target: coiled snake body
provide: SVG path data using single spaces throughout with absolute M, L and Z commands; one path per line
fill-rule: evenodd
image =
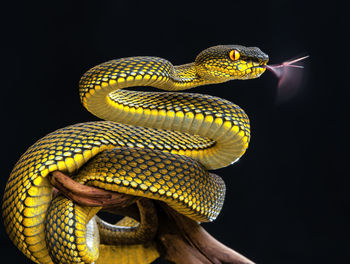
M 198 55 L 194 63 L 174 67 L 169 61 L 155 57 L 132 57 L 113 60 L 94 67 L 84 74 L 79 84 L 81 101 L 90 112 L 106 121 L 82 123 L 62 128 L 42 138 L 25 152 L 15 166 L 7 183 L 3 199 L 3 218 L 7 233 L 15 245 L 29 258 L 38 263 L 93 263 L 98 256 L 98 227 L 102 236 L 111 235 L 126 241 L 136 240 L 143 234 L 134 229 L 114 229 L 104 222 L 93 217 L 100 208 L 80 206 L 60 195 L 52 199 L 52 187 L 47 175 L 57 170 L 70 174 L 78 182 L 109 190 L 163 201 L 179 212 L 197 221 L 210 221 L 216 218 L 223 204 L 225 186 L 221 178 L 206 171 L 227 166 L 241 157 L 247 149 L 250 136 L 249 120 L 243 110 L 229 101 L 207 95 L 172 92 L 140 92 L 119 89 L 135 86 L 150 86 L 169 91 L 185 90 L 196 86 L 223 82 L 234 79 L 249 79 L 259 77 L 264 71 L 269 57 L 258 49 L 232 45 L 211 47 Z

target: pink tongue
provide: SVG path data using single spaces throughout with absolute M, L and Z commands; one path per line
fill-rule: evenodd
M 287 70 L 287 67 L 296 68 L 305 68 L 301 65 L 295 65 L 294 63 L 301 61 L 309 57 L 310 56 L 305 56 L 292 60 L 286 61 L 280 64 L 268 65 L 265 66 L 266 68 L 272 72 L 279 78 L 281 78 L 285 70 Z
M 296 65 L 295 63 L 299 62 L 309 57 L 310 56 L 306 56 L 291 60 L 287 61 L 280 64 L 270 65 L 266 65 L 265 68 L 275 74 L 278 79 L 279 79 L 278 84 L 278 100 L 284 100 L 289 99 L 295 95 L 301 83 L 302 73 L 299 69 L 305 68 L 301 65 Z

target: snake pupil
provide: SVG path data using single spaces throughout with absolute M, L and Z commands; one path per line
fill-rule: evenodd
M 239 52 L 235 50 L 231 50 L 229 54 L 230 58 L 234 61 L 239 59 L 240 56 Z

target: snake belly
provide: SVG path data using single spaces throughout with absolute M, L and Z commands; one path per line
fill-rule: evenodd
M 45 222 L 50 221 L 46 217 L 52 198 L 52 186 L 47 177 L 49 173 L 57 170 L 73 175 L 92 158 L 107 150 L 117 155 L 120 148 L 133 149 L 128 151 L 133 160 L 139 159 L 137 172 L 128 163 L 128 155 L 124 156 L 126 163 L 123 169 L 119 158 L 107 158 L 122 177 L 96 176 L 90 184 L 107 189 L 108 181 L 119 182 L 118 190 L 126 193 L 169 202 L 172 207 L 196 220 L 207 221 L 214 220 L 221 208 L 223 200 L 217 199 L 222 196 L 222 182 L 204 171 L 205 179 L 201 188 L 182 188 L 180 172 L 176 172 L 177 165 L 171 170 L 169 164 L 163 163 L 165 170 L 162 175 L 161 168 L 146 163 L 138 149 L 166 153 L 159 163 L 171 158 L 172 154 L 185 157 L 196 162 L 195 166 L 188 166 L 189 170 L 186 181 L 182 181 L 185 186 L 191 179 L 191 172 L 195 176 L 199 169 L 211 170 L 227 166 L 239 159 L 247 149 L 250 136 L 250 129 L 248 117 L 241 108 L 227 100 L 207 95 L 174 92 L 209 83 L 196 76 L 192 65 L 174 66 L 166 60 L 155 57 L 131 57 L 107 62 L 93 68 L 84 74 L 80 82 L 80 95 L 83 105 L 95 115 L 108 121 L 81 123 L 63 128 L 49 134 L 38 141 L 25 152 L 15 166 L 7 183 L 3 199 L 3 217 L 6 230 L 11 240 L 28 258 L 37 263 L 52 263 L 45 237 Z M 120 90 L 131 86 L 151 86 L 172 92 L 144 92 Z M 208 199 L 198 199 L 199 195 L 208 195 Z M 110 184 L 110 190 L 116 189 L 116 185 Z M 158 177 L 153 174 L 158 172 L 163 177 Z M 152 172 L 151 167 L 157 167 L 156 171 Z M 211 200 L 213 205 L 204 204 Z M 75 239 L 73 235 L 68 242 Z M 124 168 L 129 165 L 130 171 Z

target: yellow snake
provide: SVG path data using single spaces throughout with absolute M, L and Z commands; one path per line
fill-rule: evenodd
M 94 216 L 100 208 L 96 207 L 83 207 L 60 195 L 52 199 L 52 186 L 47 176 L 51 172 L 58 170 L 69 174 L 78 182 L 117 192 L 163 201 L 179 212 L 197 221 L 210 221 L 216 218 L 223 203 L 225 186 L 221 178 L 206 171 L 224 167 L 238 160 L 246 151 L 250 137 L 249 120 L 243 110 L 229 101 L 208 95 L 172 92 L 140 92 L 120 89 L 135 86 L 150 86 L 169 91 L 179 91 L 202 85 L 224 82 L 235 79 L 250 79 L 259 77 L 265 70 L 268 57 L 259 48 L 233 45 L 211 47 L 201 52 L 192 63 L 174 66 L 167 60 L 156 57 L 131 57 L 114 60 L 98 65 L 85 73 L 79 83 L 81 101 L 90 112 L 106 121 L 82 123 L 63 128 L 49 134 L 38 141 L 23 154 L 11 173 L 5 189 L 2 208 L 5 227 L 10 239 L 31 260 L 38 263 L 93 263 L 98 257 L 98 227 L 105 240 L 109 236 L 132 241 L 143 235 L 134 228 L 136 224 L 126 219 L 122 225 L 131 227 L 124 232 L 98 220 Z

